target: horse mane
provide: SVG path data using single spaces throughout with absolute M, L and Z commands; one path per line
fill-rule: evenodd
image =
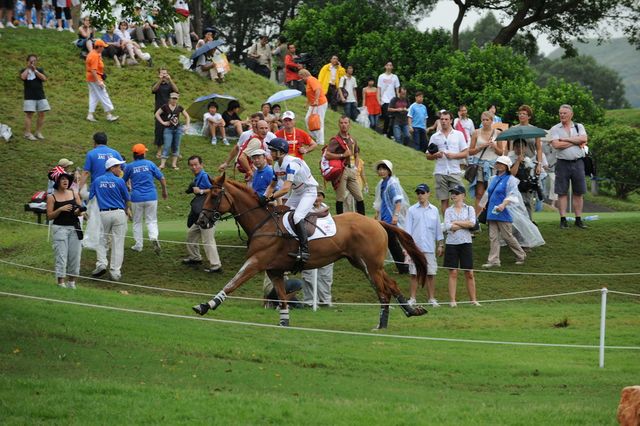
M 231 179 L 225 179 L 225 183 L 229 183 L 228 184 L 242 192 L 244 192 L 251 197 L 257 202 L 259 201 L 258 194 L 250 188 L 245 184 Z

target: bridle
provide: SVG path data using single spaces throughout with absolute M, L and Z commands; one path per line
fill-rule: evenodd
M 223 220 L 227 219 L 231 217 L 236 217 L 235 215 L 231 214 L 225 218 L 218 210 L 223 197 L 226 198 L 230 205 L 232 205 L 231 201 L 225 190 L 224 186 L 220 185 L 213 185 L 211 189 L 220 189 L 220 190 L 213 199 L 213 207 L 214 208 L 210 209 L 203 207 L 201 213 L 207 221 L 206 225 L 209 229 L 214 226 L 218 220 Z

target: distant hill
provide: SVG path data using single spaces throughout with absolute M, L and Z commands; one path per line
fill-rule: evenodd
M 630 45 L 625 38 L 615 38 L 598 46 L 596 40 L 591 40 L 587 43 L 574 42 L 573 44 L 580 54 L 593 56 L 597 62 L 614 70 L 619 73 L 625 85 L 626 91 L 626 98 L 634 108 L 640 107 L 640 52 Z M 563 49 L 559 48 L 547 55 L 551 59 L 555 59 L 561 57 L 564 51 Z

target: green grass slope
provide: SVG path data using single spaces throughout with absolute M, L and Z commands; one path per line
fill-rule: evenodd
M 177 49 L 147 49 L 153 56 L 154 68 L 142 65 L 117 69 L 109 59 L 105 59 L 108 90 L 120 120 L 114 123 L 107 123 L 98 109 L 99 124 L 85 121 L 88 105 L 88 95 L 85 80 L 84 64 L 78 57 L 78 50 L 72 43 L 74 36 L 68 33 L 20 30 L 1 30 L 0 55 L 3 59 L 0 68 L 0 89 L 4 100 L 0 105 L 0 121 L 12 127 L 15 137 L 8 143 L 0 141 L 0 166 L 5 172 L 0 187 L 4 200 L 0 208 L 0 213 L 12 216 L 18 215 L 26 198 L 46 184 L 46 171 L 64 156 L 81 166 L 86 152 L 92 148 L 92 134 L 97 131 L 105 131 L 109 137 L 109 144 L 129 158 L 131 146 L 136 143 L 145 143 L 151 149 L 150 158 L 155 159 L 153 149 L 154 100 L 150 87 L 155 83 L 158 66 L 167 66 L 181 92 L 180 103 L 186 107 L 198 96 L 211 93 L 223 93 L 237 97 L 244 108 L 243 117 L 259 110 L 260 106 L 270 95 L 284 88 L 236 65 L 223 85 L 203 79 L 193 73 L 183 70 L 178 61 L 178 55 L 186 53 Z M 414 150 L 399 145 L 354 123 L 353 135 L 361 144 L 364 159 L 369 166 L 367 170 L 369 184 L 372 189 L 377 179 L 370 166 L 382 158 L 390 159 L 403 177 L 402 182 L 408 188 L 431 178 L 432 164 Z M 168 202 L 160 202 L 159 220 L 182 218 L 188 213 L 189 197 L 183 192 L 192 176 L 186 165 L 186 158 L 196 153 L 205 159 L 205 167 L 212 175 L 232 147 L 211 146 L 204 137 L 184 136 L 182 146 L 181 171 L 166 171 L 170 196 Z M 44 90 L 53 109 L 47 114 L 44 132 L 47 141 L 30 142 L 23 138 L 22 83 L 17 75 L 29 53 L 36 53 L 49 78 Z M 286 103 L 296 114 L 298 126 L 304 127 L 305 101 L 301 97 Z M 326 139 L 336 133 L 339 114 L 331 111 L 326 116 Z M 315 176 L 319 176 L 319 149 L 306 158 Z M 367 202 L 370 212 L 373 199 L 371 195 Z

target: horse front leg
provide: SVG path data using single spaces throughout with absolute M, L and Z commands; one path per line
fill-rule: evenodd
M 226 284 L 224 288 L 209 301 L 192 307 L 193 310 L 200 315 L 205 315 L 210 310 L 214 310 L 223 303 L 226 298 L 230 294 L 259 272 L 259 263 L 255 257 L 248 258 L 243 265 L 233 278 Z
M 279 310 L 280 314 L 279 325 L 284 327 L 288 327 L 290 318 L 289 313 L 288 303 L 286 297 L 286 288 L 284 279 L 282 271 L 267 271 L 268 276 L 275 288 L 280 302 L 279 305 Z

